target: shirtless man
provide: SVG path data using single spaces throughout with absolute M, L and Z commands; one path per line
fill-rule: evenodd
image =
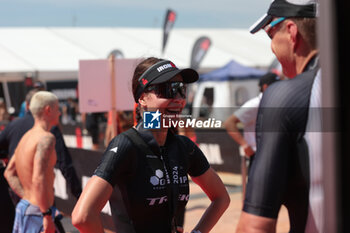
M 58 99 L 54 94 L 44 91 L 40 91 L 33 96 L 29 107 L 34 117 L 35 122 L 33 127 L 22 137 L 8 166 L 5 171 L 5 176 L 12 189 L 21 197 L 21 201 L 17 204 L 15 221 L 14 223 L 13 232 L 19 233 L 26 232 L 55 232 L 55 227 L 53 219 L 55 210 L 51 207 L 54 201 L 54 192 L 53 188 L 54 176 L 54 166 L 56 162 L 55 141 L 55 136 L 49 132 L 52 126 L 58 124 L 60 112 L 59 110 Z

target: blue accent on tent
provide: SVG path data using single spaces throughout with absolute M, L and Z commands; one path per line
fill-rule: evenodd
M 266 73 L 266 71 L 261 70 L 245 66 L 242 65 L 232 60 L 227 64 L 225 66 L 205 74 L 200 75 L 199 80 L 199 82 L 204 81 L 222 81 L 233 80 L 254 79 L 258 79 Z

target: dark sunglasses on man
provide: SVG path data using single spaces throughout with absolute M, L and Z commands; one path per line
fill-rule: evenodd
M 185 99 L 186 97 L 186 84 L 185 84 L 182 82 L 165 82 L 167 83 L 163 83 L 155 85 L 150 86 L 146 88 L 146 90 L 147 92 L 154 91 L 157 96 L 157 97 L 161 98 L 172 99 L 176 98 L 178 93 L 179 93 L 181 98 Z
M 281 17 L 279 18 L 278 18 L 274 20 L 273 20 L 269 23 L 263 28 L 267 34 L 270 38 L 271 40 L 272 38 L 271 29 L 273 28 L 282 22 L 286 19 L 285 17 Z

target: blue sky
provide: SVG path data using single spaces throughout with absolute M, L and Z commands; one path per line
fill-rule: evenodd
M 60 26 L 64 27 L 68 26 L 91 27 L 162 27 L 166 9 L 171 8 L 177 12 L 177 19 L 175 23 L 175 27 L 182 28 L 196 27 L 197 28 L 247 28 L 266 12 L 271 0 L 167 0 L 0 0 L 0 27 L 55 27 Z

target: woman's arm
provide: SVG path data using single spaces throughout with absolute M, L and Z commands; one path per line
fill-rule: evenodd
M 205 173 L 197 177 L 192 177 L 192 179 L 195 183 L 199 185 L 209 198 L 211 202 L 210 206 L 208 207 L 198 223 L 194 229 L 198 230 L 202 233 L 208 232 L 212 229 L 224 212 L 228 207 L 230 202 L 230 198 L 224 185 L 222 181 L 215 171 L 210 167 Z
M 97 176 L 93 176 L 89 181 L 83 191 L 72 213 L 72 223 L 80 232 L 85 233 L 95 233 L 104 232 L 100 217 L 100 213 L 102 209 L 111 196 L 113 188 L 108 182 L 101 178 Z

